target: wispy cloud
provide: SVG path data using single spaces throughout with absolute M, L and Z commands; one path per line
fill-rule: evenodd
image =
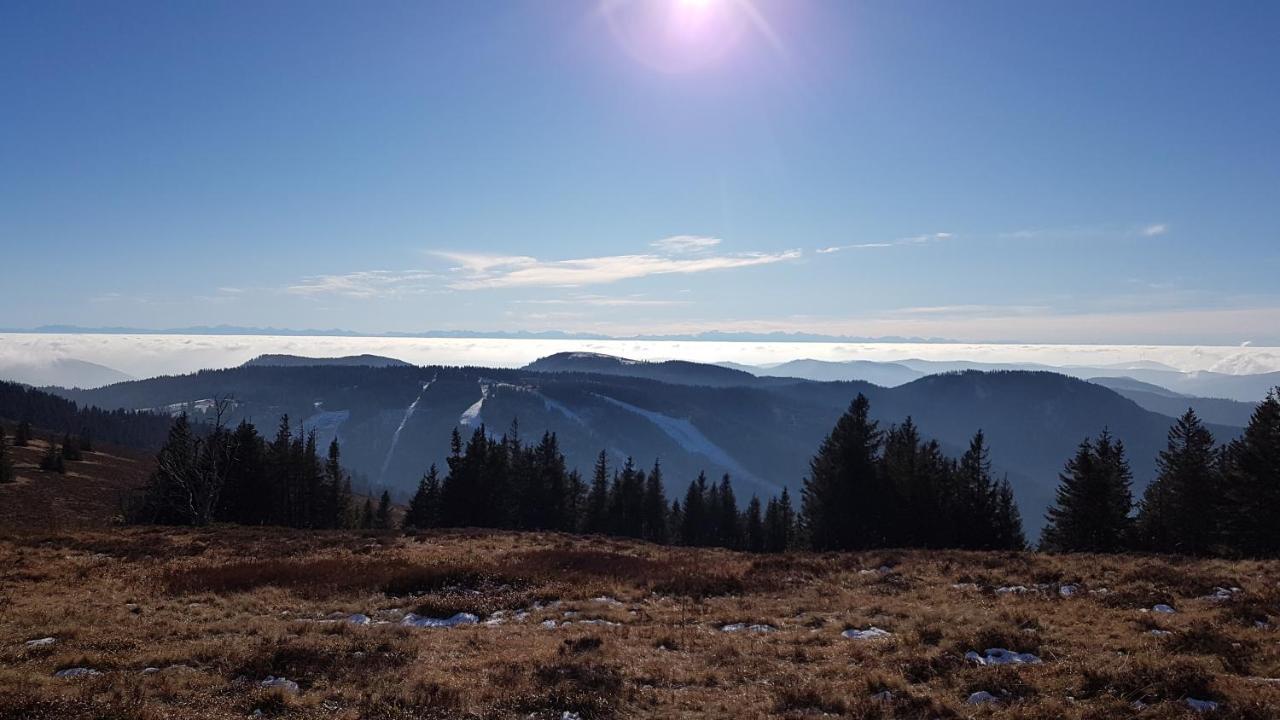
M 655 241 L 649 245 L 661 252 L 669 254 L 679 254 L 701 252 L 705 252 L 721 244 L 722 240 L 718 238 L 712 237 L 689 235 L 678 235 Z
M 306 297 L 332 296 L 367 299 L 440 292 L 523 287 L 585 287 L 657 275 L 690 274 L 767 265 L 800 258 L 803 254 L 797 249 L 775 252 L 713 253 L 722 240 L 705 236 L 682 235 L 665 238 L 649 244 L 655 251 L 635 254 L 549 260 L 523 255 L 437 251 L 429 254 L 450 262 L 448 271 L 414 270 L 375 270 L 308 276 L 284 288 L 285 293 Z M 590 296 L 583 303 L 600 305 L 653 305 L 670 302 L 633 297 Z
M 522 300 L 517 302 L 527 305 L 582 305 L 602 307 L 632 307 L 688 305 L 692 302 L 688 300 L 679 300 L 647 297 L 639 295 L 621 296 L 588 295 L 584 294 L 560 298 Z
M 945 232 L 934 232 L 936 233 L 923 234 L 901 238 L 890 241 L 884 241 L 825 247 L 816 251 L 821 254 L 829 254 L 849 250 L 875 249 L 909 245 L 919 245 L 934 242 L 946 241 L 954 237 L 953 233 Z
M 438 284 L 439 274 L 424 270 L 375 270 L 354 272 L 345 274 L 311 276 L 285 288 L 285 292 L 296 295 L 307 296 L 335 295 L 363 299 L 401 295 L 422 294 L 430 291 Z
M 447 287 L 459 290 L 518 287 L 578 287 L 613 283 L 624 280 L 667 274 L 689 274 L 766 265 L 800 258 L 799 249 L 773 253 L 756 252 L 727 255 L 700 255 L 688 256 L 653 253 L 545 261 L 532 258 L 453 253 L 436 253 L 458 264 L 452 271 L 461 276 L 450 280 Z
M 1146 237 L 1153 237 L 1166 234 L 1170 229 L 1168 225 L 1163 223 L 1157 223 L 1145 226 L 1141 231 L 1141 234 Z

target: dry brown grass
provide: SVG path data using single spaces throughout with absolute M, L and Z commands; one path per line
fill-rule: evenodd
M 252 715 L 295 718 L 557 718 L 710 717 L 983 718 L 1176 718 L 1197 716 L 1182 703 L 1187 696 L 1220 702 L 1216 718 L 1280 718 L 1280 639 L 1255 621 L 1280 616 L 1280 567 L 1273 563 L 945 552 L 888 552 L 760 557 L 724 551 L 675 549 L 604 538 L 466 531 L 392 535 L 235 528 L 194 530 L 138 529 L 15 534 L 0 543 L 0 718 L 232 718 Z M 464 611 L 506 618 L 501 625 L 432 629 L 403 627 L 395 621 L 408 611 L 440 616 Z M 965 652 L 999 646 L 1040 655 L 1042 665 L 981 668 L 962 659 Z M 894 634 L 883 641 L 846 641 L 840 632 L 875 625 Z M 386 624 L 363 626 L 324 621 L 332 612 L 365 613 Z M 258 686 L 267 675 L 286 676 L 302 688 L 296 696 Z M 1003 697 L 999 705 L 976 707 L 964 701 L 981 689 Z M 92 667 L 103 674 L 75 680 L 53 677 L 67 667 Z M 728 623 L 770 624 L 776 632 L 721 632 Z M 1218 585 L 1243 588 L 1230 602 L 1202 598 Z M 1172 616 L 1139 611 L 1157 600 L 1179 608 Z M 1076 598 L 1059 597 L 1058 583 L 1080 584 Z M 55 636 L 53 647 L 26 648 L 26 640 Z M 998 595 L 996 587 L 1026 585 L 1032 592 Z M 550 629 L 543 621 L 573 622 Z

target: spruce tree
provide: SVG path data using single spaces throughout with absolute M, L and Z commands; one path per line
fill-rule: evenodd
M 17 426 L 15 433 L 14 447 L 27 447 L 30 443 L 32 435 L 30 422 L 26 420 L 22 420 Z
M 1136 523 L 1137 543 L 1144 549 L 1158 552 L 1203 555 L 1212 552 L 1220 540 L 1222 507 L 1220 465 L 1213 436 L 1191 408 L 1169 429 L 1167 447 L 1161 451 L 1157 460 L 1158 475 L 1143 494 Z
M 67 461 L 79 461 L 83 458 L 80 452 L 77 438 L 68 432 L 64 436 L 62 444 L 62 456 Z
M 375 525 L 375 519 L 374 508 L 370 497 L 366 495 L 365 500 L 362 508 L 358 525 L 363 529 L 372 529 Z
M 421 480 L 408 508 L 403 523 L 406 528 L 430 528 L 437 526 L 437 520 L 440 490 L 440 484 L 437 467 L 433 464 Z
M 608 464 L 608 457 L 606 451 L 601 450 L 594 466 L 591 484 L 587 495 L 583 531 L 590 534 L 605 534 L 608 530 L 609 487 Z
M 1042 533 L 1041 545 L 1043 549 L 1062 552 L 1118 552 L 1124 549 L 1130 532 L 1130 514 L 1132 507 L 1131 487 L 1132 476 L 1124 456 L 1123 445 L 1104 430 L 1096 441 L 1086 440 L 1080 445 L 1075 456 L 1067 463 L 1056 492 L 1056 503 L 1047 513 L 1047 524 Z
M 667 503 L 663 483 L 663 477 L 660 462 L 656 460 L 653 467 L 645 480 L 643 504 L 644 538 L 652 542 L 659 543 L 667 543 L 668 533 Z
M 1011 486 L 1006 476 L 998 485 L 996 491 L 996 503 L 993 529 L 992 548 L 1006 550 L 1024 550 L 1026 546 L 1026 540 L 1022 524 L 1020 512 L 1016 504 Z
M 1238 553 L 1253 557 L 1274 557 L 1280 554 L 1280 388 L 1275 388 L 1256 408 L 1242 436 L 1230 444 L 1226 460 L 1227 496 L 1225 525 L 1228 544 Z
M 705 473 L 700 472 L 698 478 L 690 483 L 684 502 L 680 528 L 680 539 L 682 544 L 695 547 L 706 545 L 708 540 L 707 527 L 708 523 L 707 514 L 707 489 L 708 483 Z
M 741 520 L 730 477 L 727 473 L 722 476 L 716 496 L 717 502 L 717 517 L 716 528 L 718 533 L 717 544 L 734 550 L 742 546 L 742 533 Z
M 747 506 L 744 519 L 745 531 L 745 549 L 752 552 L 763 552 L 766 548 L 766 536 L 760 501 L 758 497 L 753 495 Z
M 0 484 L 13 482 L 15 478 L 14 466 L 10 457 L 10 452 L 7 443 L 3 426 L 0 426 Z
M 877 464 L 882 437 L 877 424 L 869 418 L 869 400 L 860 393 L 824 441 L 810 464 L 810 475 L 805 479 L 802 494 L 802 516 L 811 547 L 816 550 L 858 549 L 879 546 L 885 532 L 881 517 L 889 510 Z
M 66 471 L 64 457 L 61 448 L 50 442 L 47 447 L 45 453 L 42 457 L 39 464 L 40 469 L 49 472 L 53 472 L 64 475 Z
M 793 546 L 795 530 L 795 518 L 788 491 L 785 487 L 780 496 L 775 498 L 771 498 L 766 508 L 764 523 L 766 536 L 765 544 L 767 552 L 784 552 Z
M 391 499 L 388 491 L 384 490 L 380 498 L 374 518 L 374 526 L 378 529 L 391 529 L 393 525 L 391 513 Z
M 996 538 L 997 490 L 991 471 L 991 464 L 984 434 L 979 430 L 971 440 L 969 447 L 957 464 L 955 478 L 956 499 L 953 508 L 953 524 L 956 534 L 954 539 L 956 546 L 967 549 L 992 549 L 999 546 Z

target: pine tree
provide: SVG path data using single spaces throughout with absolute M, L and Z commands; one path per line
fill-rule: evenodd
M 62 444 L 62 455 L 65 461 L 79 461 L 83 458 L 80 452 L 77 438 L 73 436 L 68 432 L 64 436 Z
M 53 472 L 64 475 L 66 471 L 64 457 L 61 448 L 50 442 L 47 447 L 45 453 L 42 457 L 39 464 L 40 469 L 49 472 Z
M 860 393 L 821 445 L 817 454 L 811 461 L 809 477 L 805 479 L 802 494 L 802 515 L 812 548 L 816 550 L 857 549 L 877 546 L 882 540 L 884 528 L 880 517 L 887 509 L 887 499 L 881 489 L 877 461 L 882 439 L 878 426 L 869 416 L 869 401 Z
M 440 484 L 437 467 L 433 464 L 421 480 L 408 508 L 403 523 L 406 528 L 427 528 L 436 527 L 438 523 Z
M 391 514 L 391 499 L 388 491 L 384 490 L 380 498 L 374 518 L 374 527 L 378 529 L 391 529 L 393 525 Z
M 31 436 L 31 426 L 30 422 L 26 420 L 22 420 L 17 426 L 15 433 L 14 447 L 26 447 L 30 444 Z
M 1006 476 L 998 485 L 996 489 L 996 504 L 991 547 L 995 549 L 1010 550 L 1024 550 L 1026 546 L 1026 539 L 1024 534 L 1020 512 L 1016 504 L 1011 486 Z
M 323 508 L 322 515 L 324 527 L 337 528 L 346 527 L 350 509 L 349 481 L 342 467 L 339 442 L 334 438 L 330 444 L 327 458 L 324 467 L 323 475 L 324 479 L 321 487 Z
M 997 488 L 991 472 L 991 464 L 984 434 L 979 430 L 971 440 L 969 447 L 956 465 L 955 484 L 956 499 L 953 508 L 953 525 L 957 534 L 954 539 L 956 546 L 968 549 L 992 549 L 996 546 Z
M 13 482 L 15 478 L 14 466 L 10 458 L 10 452 L 7 443 L 3 426 L 0 426 L 0 484 L 4 484 Z
M 1140 505 L 1136 526 L 1137 543 L 1145 549 L 1159 552 L 1203 555 L 1212 552 L 1219 542 L 1222 519 L 1220 462 L 1213 437 L 1191 408 L 1169 430 L 1167 448 L 1161 451 L 1157 460 L 1158 475 L 1146 490 Z
M 1237 552 L 1252 557 L 1274 557 L 1280 554 L 1280 388 L 1275 388 L 1256 408 L 1242 436 L 1230 444 L 1226 459 L 1227 509 L 1225 521 L 1227 543 Z
M 717 516 L 716 527 L 718 535 L 717 544 L 723 547 L 734 549 L 741 547 L 742 541 L 742 524 L 729 474 L 725 473 L 722 477 L 716 496 L 717 502 Z
M 656 460 L 653 467 L 645 480 L 643 506 L 644 532 L 644 538 L 654 543 L 666 543 L 668 536 L 667 502 L 663 485 L 663 479 L 660 462 Z
M 763 552 L 766 547 L 766 536 L 760 501 L 758 497 L 753 495 L 748 504 L 744 519 L 746 541 L 745 548 L 752 552 Z
M 783 552 L 791 548 L 794 542 L 795 528 L 795 516 L 788 491 L 785 487 L 778 498 L 771 498 L 766 508 L 764 524 L 766 536 L 765 544 L 767 552 Z
M 1118 552 L 1124 549 L 1130 530 L 1130 514 L 1132 507 L 1131 487 L 1132 476 L 1124 456 L 1123 445 L 1104 430 L 1096 441 L 1085 440 L 1079 447 L 1076 454 L 1067 464 L 1056 493 L 1056 503 L 1047 513 L 1047 524 L 1042 533 L 1041 545 L 1044 549 L 1062 552 Z
M 608 457 L 605 451 L 601 450 L 597 458 L 594 468 L 591 485 L 586 498 L 586 506 L 583 527 L 584 532 L 591 534 L 603 534 L 608 532 L 609 485 L 608 464 Z
M 686 494 L 680 528 L 680 537 L 681 543 L 687 546 L 702 546 L 707 544 L 708 537 L 707 528 L 708 523 L 707 514 L 707 489 L 708 483 L 705 473 L 699 473 L 698 478 L 691 482 Z

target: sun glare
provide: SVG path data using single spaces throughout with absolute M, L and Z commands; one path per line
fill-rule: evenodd
M 660 71 L 671 73 L 689 72 L 720 62 L 752 35 L 763 37 L 767 44 L 778 50 L 777 39 L 762 16 L 750 0 L 602 0 L 601 10 L 617 42 L 635 59 Z

